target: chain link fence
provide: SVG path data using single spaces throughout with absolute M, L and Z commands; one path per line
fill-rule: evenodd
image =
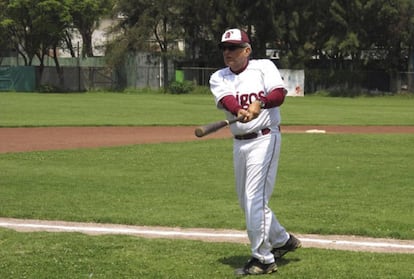
M 63 85 L 60 79 L 55 67 L 45 67 L 42 73 L 40 73 L 40 68 L 36 66 L 36 74 L 38 78 L 38 86 L 40 91 L 55 91 L 78 92 L 97 90 L 101 89 L 106 90 L 112 90 L 116 88 L 117 84 L 115 78 L 114 78 L 112 69 L 107 67 L 62 67 L 63 81 Z
M 304 93 L 311 93 L 324 90 L 348 90 L 365 91 L 373 93 L 390 92 L 409 92 L 414 93 L 414 72 L 400 72 L 394 77 L 384 71 L 353 71 L 318 69 L 305 70 L 305 76 Z M 208 86 L 210 75 L 215 72 L 218 68 L 186 67 L 182 67 L 176 70 L 179 72 L 180 81 L 184 80 L 191 81 L 197 85 Z
M 41 74 L 38 62 L 34 61 L 36 76 L 36 87 L 43 91 L 51 91 L 55 90 L 81 92 L 95 90 L 116 90 L 126 88 L 149 88 L 158 89 L 173 81 L 191 81 L 194 85 L 208 86 L 210 77 L 217 69 L 205 67 L 175 67 L 171 60 L 168 64 L 168 77 L 164 77 L 163 67 L 159 56 L 147 53 L 139 53 L 129 57 L 126 64 L 122 67 L 115 69 L 108 66 L 104 57 L 80 58 L 60 58 L 59 61 L 64 79 L 60 80 L 52 58 L 48 57 L 45 61 L 45 65 Z M 385 71 L 352 71 L 317 69 L 305 70 L 304 79 L 304 93 L 309 94 L 317 91 L 326 90 L 358 91 L 379 94 L 383 92 L 409 92 L 414 93 L 414 72 L 400 72 L 392 75 Z M 0 67 L 21 67 L 25 63 L 16 57 L 8 58 L 3 57 L 0 61 Z M 2 81 L 0 76 L 0 83 L 5 85 L 9 84 L 9 78 Z

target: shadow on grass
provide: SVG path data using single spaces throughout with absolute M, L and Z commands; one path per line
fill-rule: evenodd
M 232 257 L 227 257 L 219 259 L 219 262 L 223 264 L 228 265 L 233 268 L 239 268 L 243 266 L 248 260 L 249 259 L 248 256 L 230 256 Z
M 232 257 L 227 257 L 219 259 L 219 262 L 222 264 L 228 265 L 233 268 L 238 268 L 243 267 L 245 263 L 246 264 L 250 257 L 246 256 L 230 256 Z M 288 264 L 292 262 L 298 262 L 301 260 L 298 258 L 290 258 L 288 259 L 286 258 L 276 259 L 276 264 L 280 267 Z

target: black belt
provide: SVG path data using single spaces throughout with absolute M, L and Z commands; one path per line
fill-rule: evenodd
M 254 133 L 250 133 L 242 135 L 238 135 L 234 136 L 235 139 L 240 140 L 248 140 L 253 139 L 258 137 L 259 135 L 258 133 L 252 132 Z M 269 128 L 265 128 L 261 130 L 261 134 L 264 135 L 269 134 L 271 130 Z

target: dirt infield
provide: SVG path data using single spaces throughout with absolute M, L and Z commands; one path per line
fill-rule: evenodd
M 70 149 L 75 148 L 87 148 L 109 146 L 118 146 L 135 144 L 203 140 L 217 138 L 229 138 L 231 135 L 228 128 L 223 129 L 202 139 L 195 137 L 194 132 L 195 127 L 165 127 L 157 126 L 155 127 L 52 127 L 30 128 L 0 128 L 0 153 L 48 150 Z M 283 133 L 387 133 L 414 133 L 414 126 L 287 126 L 281 128 Z
M 46 128 L 0 128 L 0 153 L 5 153 L 37 151 L 117 146 L 137 144 L 205 140 L 215 138 L 231 138 L 228 127 L 204 138 L 196 138 L 194 134 L 194 127 L 48 127 Z M 72 222 L 35 220 L 24 220 L 0 217 L 0 227 L 10 228 L 19 231 L 48 231 L 52 232 L 73 231 L 91 234 L 127 234 L 145 237 L 160 237 L 194 239 L 206 241 L 247 243 L 245 232 L 230 230 L 190 229 L 155 227 L 144 227 L 107 224 L 76 223 Z M 298 235 L 305 247 L 373 252 L 414 253 L 414 240 L 379 239 L 351 236 Z M 287 126 L 282 128 L 282 133 L 385 133 L 414 133 L 414 126 L 320 126 Z

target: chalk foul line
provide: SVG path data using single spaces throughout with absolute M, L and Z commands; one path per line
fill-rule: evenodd
M 192 229 L 174 228 L 120 225 L 110 224 L 87 223 L 33 220 L 26 220 L 7 218 L 0 218 L 0 227 L 21 231 L 76 232 L 93 235 L 109 234 L 132 235 L 153 238 L 175 238 L 197 240 L 212 242 L 225 242 L 248 243 L 247 235 L 244 231 L 230 230 L 206 229 Z M 304 248 L 314 248 L 343 250 L 362 251 L 386 253 L 407 253 L 414 254 L 414 240 L 381 239 L 352 236 L 339 236 L 311 235 L 295 234 L 302 242 Z

